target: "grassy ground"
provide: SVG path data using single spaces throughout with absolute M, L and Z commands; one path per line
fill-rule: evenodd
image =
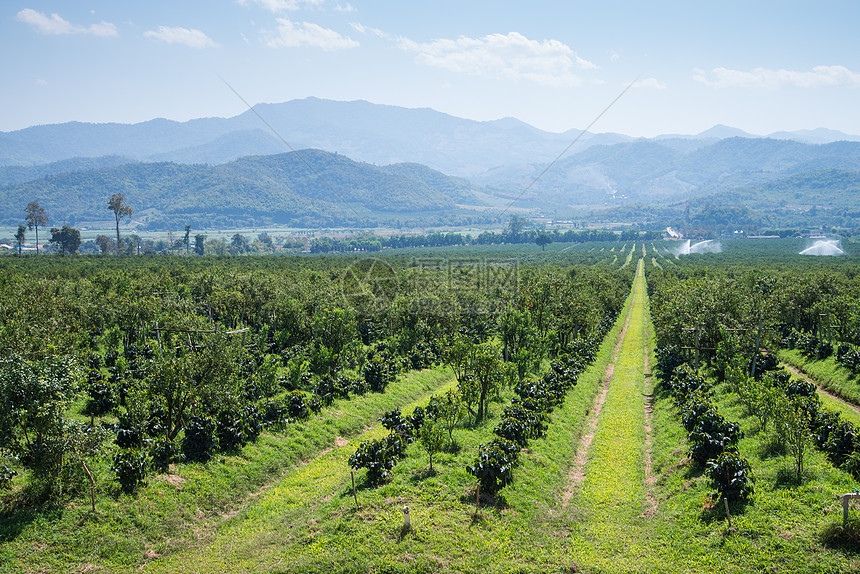
M 853 375 L 846 369 L 836 363 L 835 357 L 831 356 L 824 360 L 812 360 L 807 358 L 798 350 L 783 349 L 778 351 L 777 355 L 780 360 L 803 371 L 818 383 L 822 387 L 834 394 L 856 405 L 860 405 L 860 378 Z
M 275 479 L 335 444 L 336 439 L 349 440 L 359 434 L 384 412 L 426 396 L 453 380 L 449 369 L 410 372 L 390 386 L 385 394 L 372 393 L 346 401 L 340 400 L 302 424 L 291 425 L 279 433 L 264 433 L 256 443 L 250 444 L 234 455 L 222 455 L 205 465 L 183 464 L 174 466 L 170 474 L 151 478 L 148 485 L 132 496 L 119 493 L 109 469 L 94 469 L 99 488 L 95 515 L 90 511 L 88 501 L 82 498 L 61 508 L 22 507 L 17 491 L 2 498 L 0 521 L 0 572 L 69 572 L 87 568 L 109 572 L 132 571 L 148 558 L 172 553 L 197 541 L 210 538 L 216 527 L 254 499 Z
M 639 569 L 644 557 L 643 546 L 648 545 L 647 533 L 638 526 L 645 502 L 644 451 L 644 368 L 647 334 L 646 299 L 641 261 L 630 305 L 630 318 L 610 382 L 585 470 L 585 478 L 580 491 L 571 502 L 572 531 L 568 540 L 569 546 L 566 552 L 574 564 L 587 565 L 589 570 L 615 570 L 622 564 L 630 570 Z

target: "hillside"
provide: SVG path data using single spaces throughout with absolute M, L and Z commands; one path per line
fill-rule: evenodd
M 817 145 L 788 140 L 732 137 L 703 145 L 683 146 L 678 143 L 685 140 L 640 140 L 607 146 L 594 146 L 561 160 L 543 175 L 523 198 L 522 205 L 540 208 L 580 205 L 599 205 L 610 206 L 628 203 L 661 203 L 666 204 L 784 179 L 783 185 L 791 185 L 793 175 L 824 170 L 860 170 L 860 142 L 839 142 Z M 474 181 L 512 195 L 528 186 L 547 167 L 542 164 L 513 166 L 488 172 Z
M 198 226 L 250 224 L 357 225 L 371 223 L 387 216 L 432 214 L 453 211 L 456 203 L 479 204 L 467 182 L 421 167 L 395 166 L 384 168 L 354 161 L 344 156 L 315 150 L 302 150 L 300 158 L 294 153 L 265 156 L 255 156 L 216 166 L 167 163 L 134 163 L 85 171 L 54 174 L 31 181 L 0 188 L 0 219 L 12 223 L 21 221 L 24 206 L 30 201 L 37 200 L 54 221 L 99 221 L 107 219 L 106 200 L 112 193 L 124 193 L 135 210 L 135 221 L 150 228 L 173 226 L 182 221 Z

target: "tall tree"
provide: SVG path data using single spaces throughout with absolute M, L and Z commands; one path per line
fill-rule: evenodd
M 67 253 L 72 254 L 76 253 L 81 243 L 81 238 L 80 231 L 65 224 L 62 229 L 52 228 L 51 231 L 52 236 L 50 242 L 60 245 L 63 255 Z
M 195 237 L 195 253 L 198 255 L 204 255 L 205 251 L 205 245 L 206 235 L 202 234 L 196 234 Z
M 38 232 L 39 226 L 43 226 L 50 222 L 45 210 L 39 206 L 38 202 L 32 200 L 25 209 L 26 216 L 25 219 L 30 229 L 35 229 L 36 235 L 36 243 L 37 255 L 39 252 L 39 247 Z
M 132 208 L 125 203 L 125 198 L 124 194 L 118 192 L 111 196 L 108 203 L 108 209 L 115 213 L 116 225 L 116 242 L 118 249 L 121 244 L 121 241 L 119 227 L 120 222 L 126 217 L 130 219 L 133 212 Z
M 107 254 L 113 247 L 113 242 L 110 238 L 105 235 L 98 235 L 95 240 L 96 243 L 103 254 Z
M 190 238 L 191 226 L 186 224 L 185 229 L 185 234 L 183 239 L 183 243 L 185 244 L 186 251 L 186 255 L 190 254 L 189 253 L 190 247 Z
M 17 232 L 15 236 L 18 246 L 18 254 L 21 255 L 24 241 L 25 241 L 25 233 L 26 229 L 24 225 L 19 225 Z

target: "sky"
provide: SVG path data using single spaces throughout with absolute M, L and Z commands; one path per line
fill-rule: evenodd
M 696 134 L 720 123 L 758 134 L 824 127 L 860 136 L 860 1 L 638 1 L 380 0 L 288 0 L 74 1 L 4 0 L 0 6 L 0 110 L 0 131 L 13 131 L 33 125 L 72 121 L 135 123 L 161 117 L 181 121 L 202 117 L 230 117 L 246 111 L 246 103 L 275 103 L 310 97 L 432 109 L 481 122 L 511 116 L 552 133 L 591 126 L 594 133 L 615 132 L 643 138 L 675 133 Z

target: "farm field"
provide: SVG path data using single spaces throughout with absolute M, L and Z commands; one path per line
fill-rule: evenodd
M 659 242 L 635 243 L 517 250 L 516 246 L 410 251 L 375 260 L 352 256 L 285 258 L 98 259 L 10 258 L 0 283 L 13 297 L 0 304 L 5 355 L 16 359 L 3 364 L 5 488 L 0 524 L 0 571 L 17 572 L 848 572 L 860 568 L 860 529 L 855 509 L 843 528 L 840 496 L 857 488 L 860 444 L 850 431 L 860 422 L 853 358 L 859 335 L 855 257 L 802 259 L 779 247 L 765 264 L 731 251 L 675 257 Z M 738 472 L 725 461 L 747 461 L 743 492 L 722 486 L 709 467 Z M 692 422 L 706 412 L 718 416 L 728 438 L 715 441 Z M 29 412 L 9 390 L 22 383 L 53 415 Z M 65 437 L 64 457 L 36 459 L 33 443 L 60 449 L 48 437 Z M 396 450 L 388 459 L 353 456 L 364 447 Z M 782 376 L 778 358 L 798 370 Z M 823 325 L 839 331 L 828 344 Z M 788 407 L 762 413 L 767 402 Z M 798 471 L 796 444 L 802 446 L 802 470 Z M 801 428 L 800 439 L 790 439 L 789 428 Z

